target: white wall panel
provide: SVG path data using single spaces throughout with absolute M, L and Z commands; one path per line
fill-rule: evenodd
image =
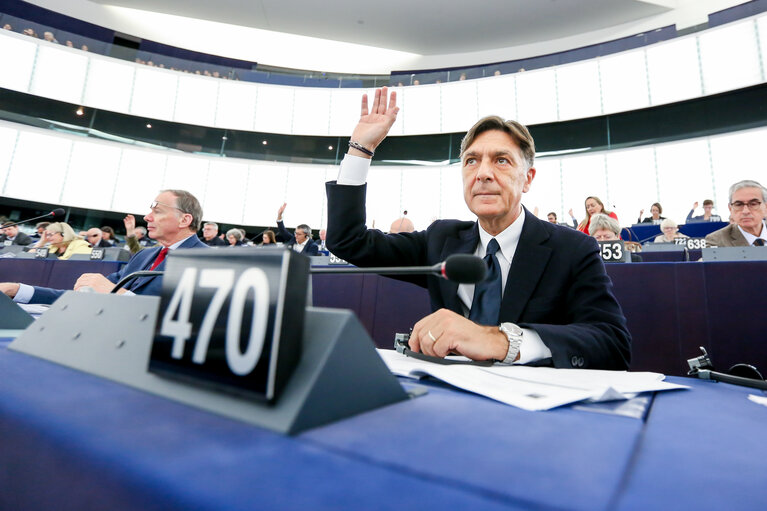
M 650 98 L 653 105 L 668 103 L 699 97 L 702 93 L 702 86 L 698 55 L 697 43 L 695 38 L 683 38 L 648 47 L 646 52 L 647 60 L 648 74 L 650 81 Z
M 517 73 L 516 78 L 517 109 L 518 121 L 525 125 L 557 121 L 557 114 L 556 76 L 554 69 L 547 69 Z
M 335 136 L 349 137 L 350 136 L 360 117 L 361 109 L 361 101 L 363 93 L 366 93 L 372 97 L 373 89 L 336 89 L 331 92 L 329 120 L 329 134 Z
M 516 84 L 515 75 L 503 75 L 478 81 L 478 119 L 490 115 L 498 115 L 506 119 L 518 120 L 518 116 L 516 102 Z
M 445 133 L 460 132 L 465 132 L 479 119 L 478 112 L 477 82 L 466 80 L 443 85 L 441 89 L 442 105 L 442 121 L 441 132 Z
M 426 229 L 432 222 L 440 217 L 441 167 L 420 167 L 402 173 L 402 195 L 401 206 L 403 211 L 407 210 L 409 219 L 413 221 L 416 230 Z M 396 217 L 389 220 L 389 226 Z M 382 228 L 387 227 L 382 224 Z
M 149 213 L 149 206 L 163 188 L 165 167 L 168 153 L 163 151 L 156 151 L 125 148 L 122 152 L 122 156 L 114 194 L 113 210 L 131 213 L 142 216 Z
M 194 75 L 181 74 L 178 78 L 177 92 L 174 115 L 174 120 L 177 122 L 205 126 L 214 126 L 216 117 L 216 99 L 218 95 L 218 85 L 225 82 L 224 80 Z
M 599 69 L 596 61 L 590 60 L 556 68 L 557 84 L 557 93 L 559 109 L 559 120 L 564 120 L 591 117 L 602 114 Z
M 249 170 L 243 222 L 247 225 L 258 225 L 275 226 L 278 208 L 287 200 L 287 186 L 288 166 L 273 164 L 264 163 L 260 164 L 251 164 Z
M 256 104 L 258 89 L 251 84 L 225 80 L 219 83 L 217 103 L 216 120 L 215 124 L 217 127 L 248 131 L 252 131 L 254 127 L 254 119 L 256 108 Z
M 322 216 L 322 211 L 324 203 L 324 192 L 325 172 L 323 166 L 304 165 L 302 166 L 290 166 L 287 174 L 286 197 L 287 207 L 284 214 L 285 225 L 294 228 L 297 224 L 305 223 L 314 229 L 318 228 L 319 220 Z M 271 225 L 275 222 L 277 208 L 273 209 Z
M 410 134 L 428 134 L 439 133 L 441 128 L 441 105 L 440 86 L 436 84 L 434 85 L 427 85 L 415 86 L 404 88 L 402 93 L 405 107 L 399 114 L 402 118 L 404 125 L 404 132 Z
M 12 158 L 16 144 L 18 133 L 16 129 L 0 126 L 0 194 L 3 194 L 3 190 L 11 163 Z
M 30 91 L 32 94 L 71 103 L 77 104 L 81 102 L 85 82 L 86 72 L 88 65 L 88 58 L 81 52 L 58 48 L 45 44 L 41 44 L 38 50 Z
M 293 104 L 294 88 L 259 85 L 256 103 L 256 114 L 254 126 L 254 131 L 269 133 L 290 134 L 292 127 Z
M 129 112 L 132 93 L 135 66 L 115 59 L 99 58 L 91 55 L 83 100 L 84 104 L 93 107 L 118 112 Z
M 576 218 L 580 221 L 585 217 L 585 211 L 584 204 L 587 197 L 596 196 L 604 203 L 606 208 L 611 209 L 612 206 L 607 195 L 607 188 L 604 155 L 600 154 L 583 155 L 563 158 L 561 166 L 562 170 L 563 210 L 572 208 Z
M 600 59 L 599 63 L 602 94 L 602 104 L 604 113 L 620 112 L 643 108 L 649 106 L 649 98 L 644 49 L 621 53 Z
M 441 195 L 440 218 L 445 219 L 476 220 L 474 216 L 465 204 L 463 189 L 462 168 L 460 164 L 454 164 L 441 168 Z
M 650 216 L 650 205 L 659 200 L 654 150 L 651 146 L 624 150 L 606 152 L 606 159 L 607 177 L 611 201 L 615 206 L 615 211 L 621 221 L 621 225 L 630 225 L 635 222 L 641 209 L 645 210 L 645 216 Z M 664 207 L 669 205 L 661 202 Z
M 189 156 L 169 155 L 167 159 L 164 176 L 162 184 L 162 189 L 181 189 L 189 191 L 199 199 L 205 196 L 205 192 L 208 182 L 208 174 L 209 160 L 205 158 L 200 158 Z
M 213 218 L 222 222 L 237 224 L 242 224 L 244 204 L 246 198 L 249 167 L 244 161 L 219 160 L 211 159 L 205 197 L 202 201 L 203 208 L 206 218 Z
M 715 195 L 694 198 L 702 205 L 702 201 L 707 198 L 715 200 L 715 208 L 725 221 L 730 216 L 727 205 L 729 201 L 728 192 L 730 186 L 741 180 L 755 180 L 767 187 L 767 174 L 764 163 L 767 159 L 767 128 L 752 130 L 714 137 L 710 141 L 711 158 L 713 169 L 713 185 L 715 189 Z M 703 213 L 699 210 L 698 215 Z
M 756 35 L 755 24 L 752 19 L 742 22 L 704 32 L 699 35 L 700 55 L 703 74 L 703 85 L 704 93 L 708 95 L 720 92 L 744 87 L 758 83 L 762 81 L 760 70 L 758 47 L 756 43 Z
M 157 69 L 145 66 L 136 66 L 132 99 L 130 113 L 140 116 L 165 120 L 172 120 L 175 107 L 178 78 L 181 74 L 173 71 Z
M 538 214 L 539 218 L 546 219 L 546 215 L 549 211 L 553 211 L 557 212 L 558 218 L 563 218 L 560 212 L 562 210 L 561 193 L 561 182 L 560 163 L 559 159 L 542 158 L 535 161 L 536 175 L 531 185 L 529 192 L 523 194 L 522 200 L 522 204 L 532 213 L 537 206 L 539 210 Z
M 4 72 L 0 73 L 0 87 L 21 92 L 27 92 L 30 84 L 37 49 L 37 45 L 32 40 L 25 40 L 6 34 L 0 36 L 0 54 L 2 57 Z
M 61 199 L 61 192 L 66 174 L 72 143 L 70 139 L 31 131 L 22 130 L 18 138 L 11 168 L 7 178 L 4 195 L 15 198 L 57 204 Z
M 366 224 L 386 232 L 393 221 L 400 216 L 403 210 L 401 198 L 402 182 L 402 173 L 406 171 L 403 167 L 372 166 L 370 170 L 367 183 Z
M 712 193 L 712 185 L 710 160 L 707 139 L 697 139 L 696 140 L 659 145 L 656 150 L 656 156 L 660 197 L 660 202 L 664 207 L 664 216 L 668 216 L 679 223 L 683 223 L 690 208 L 695 201 L 702 202 L 703 198 L 708 198 Z
M 330 106 L 330 99 L 331 89 L 296 87 L 294 96 L 292 133 L 309 133 L 319 135 L 329 135 Z
M 118 173 L 121 156 L 121 149 L 115 145 L 94 143 L 83 141 L 74 141 L 61 200 L 65 204 L 91 209 L 102 210 L 109 210 L 112 205 L 114 186 Z

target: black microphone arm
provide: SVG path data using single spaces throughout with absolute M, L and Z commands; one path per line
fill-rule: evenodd
M 124 277 L 114 286 L 110 292 L 112 295 L 122 288 L 128 283 L 140 277 L 151 276 L 160 276 L 164 274 L 164 271 L 156 271 L 145 270 L 133 272 Z
M 65 210 L 62 208 L 58 208 L 44 215 L 25 220 L 14 223 L 8 224 L 3 225 L 3 227 L 11 227 L 42 219 L 50 217 L 54 218 L 62 216 L 65 214 Z
M 480 282 L 486 278 L 487 267 L 482 258 L 468 254 L 455 254 L 450 256 L 443 262 L 430 266 L 388 267 L 367 267 L 363 268 L 353 267 L 310 267 L 310 274 L 357 274 L 372 273 L 382 275 L 415 275 L 432 274 L 455 282 L 468 284 Z

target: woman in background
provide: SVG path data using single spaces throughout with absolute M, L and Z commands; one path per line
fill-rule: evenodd
M 679 232 L 678 225 L 671 218 L 666 218 L 660 223 L 662 234 L 656 237 L 654 240 L 655 243 L 673 243 L 676 238 L 684 238 L 689 237 Z
M 262 241 L 261 245 L 276 244 L 276 242 L 275 233 L 271 230 L 267 230 L 262 233 Z
M 226 234 L 227 239 L 229 242 L 230 247 L 243 246 L 244 244 L 242 240 L 243 239 L 242 230 L 235 228 L 231 228 L 233 229 L 228 230 Z
M 68 224 L 61 222 L 56 222 L 47 226 L 44 232 L 44 238 L 49 243 L 50 253 L 56 254 L 60 260 L 66 260 L 75 254 L 91 254 L 91 248 L 89 244 L 79 236 L 77 236 L 73 230 Z
M 642 214 L 644 213 L 644 209 L 640 210 L 638 219 L 636 223 L 645 223 L 660 224 L 665 217 L 660 216 L 662 212 L 662 208 L 660 204 L 656 202 L 651 207 L 651 216 L 642 219 Z
M 586 218 L 577 226 L 578 230 L 588 235 L 589 235 L 589 229 L 592 216 L 600 213 L 605 214 L 617 221 L 618 221 L 617 215 L 613 212 L 605 211 L 604 205 L 598 197 L 590 196 L 585 201 Z

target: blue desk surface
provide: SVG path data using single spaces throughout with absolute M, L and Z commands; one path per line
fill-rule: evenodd
M 761 441 L 767 419 L 767 408 L 747 401 L 748 389 L 695 380 L 675 379 L 693 386 L 693 390 L 657 394 L 646 420 L 562 408 L 548 412 L 526 412 L 466 393 L 431 384 L 427 395 L 370 412 L 293 437 L 287 437 L 181 405 L 120 385 L 8 350 L 0 345 L 0 509 L 190 509 L 197 510 L 282 509 L 665 509 L 698 508 L 755 509 L 767 507 L 767 494 L 764 490 L 767 443 Z

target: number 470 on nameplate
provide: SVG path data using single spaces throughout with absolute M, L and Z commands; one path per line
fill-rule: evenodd
M 261 399 L 273 400 L 287 380 L 300 355 L 308 275 L 308 259 L 291 251 L 279 250 L 228 249 L 225 254 L 203 249 L 180 251 L 169 258 L 164 279 L 159 313 L 149 365 L 150 371 L 221 391 L 243 394 Z

